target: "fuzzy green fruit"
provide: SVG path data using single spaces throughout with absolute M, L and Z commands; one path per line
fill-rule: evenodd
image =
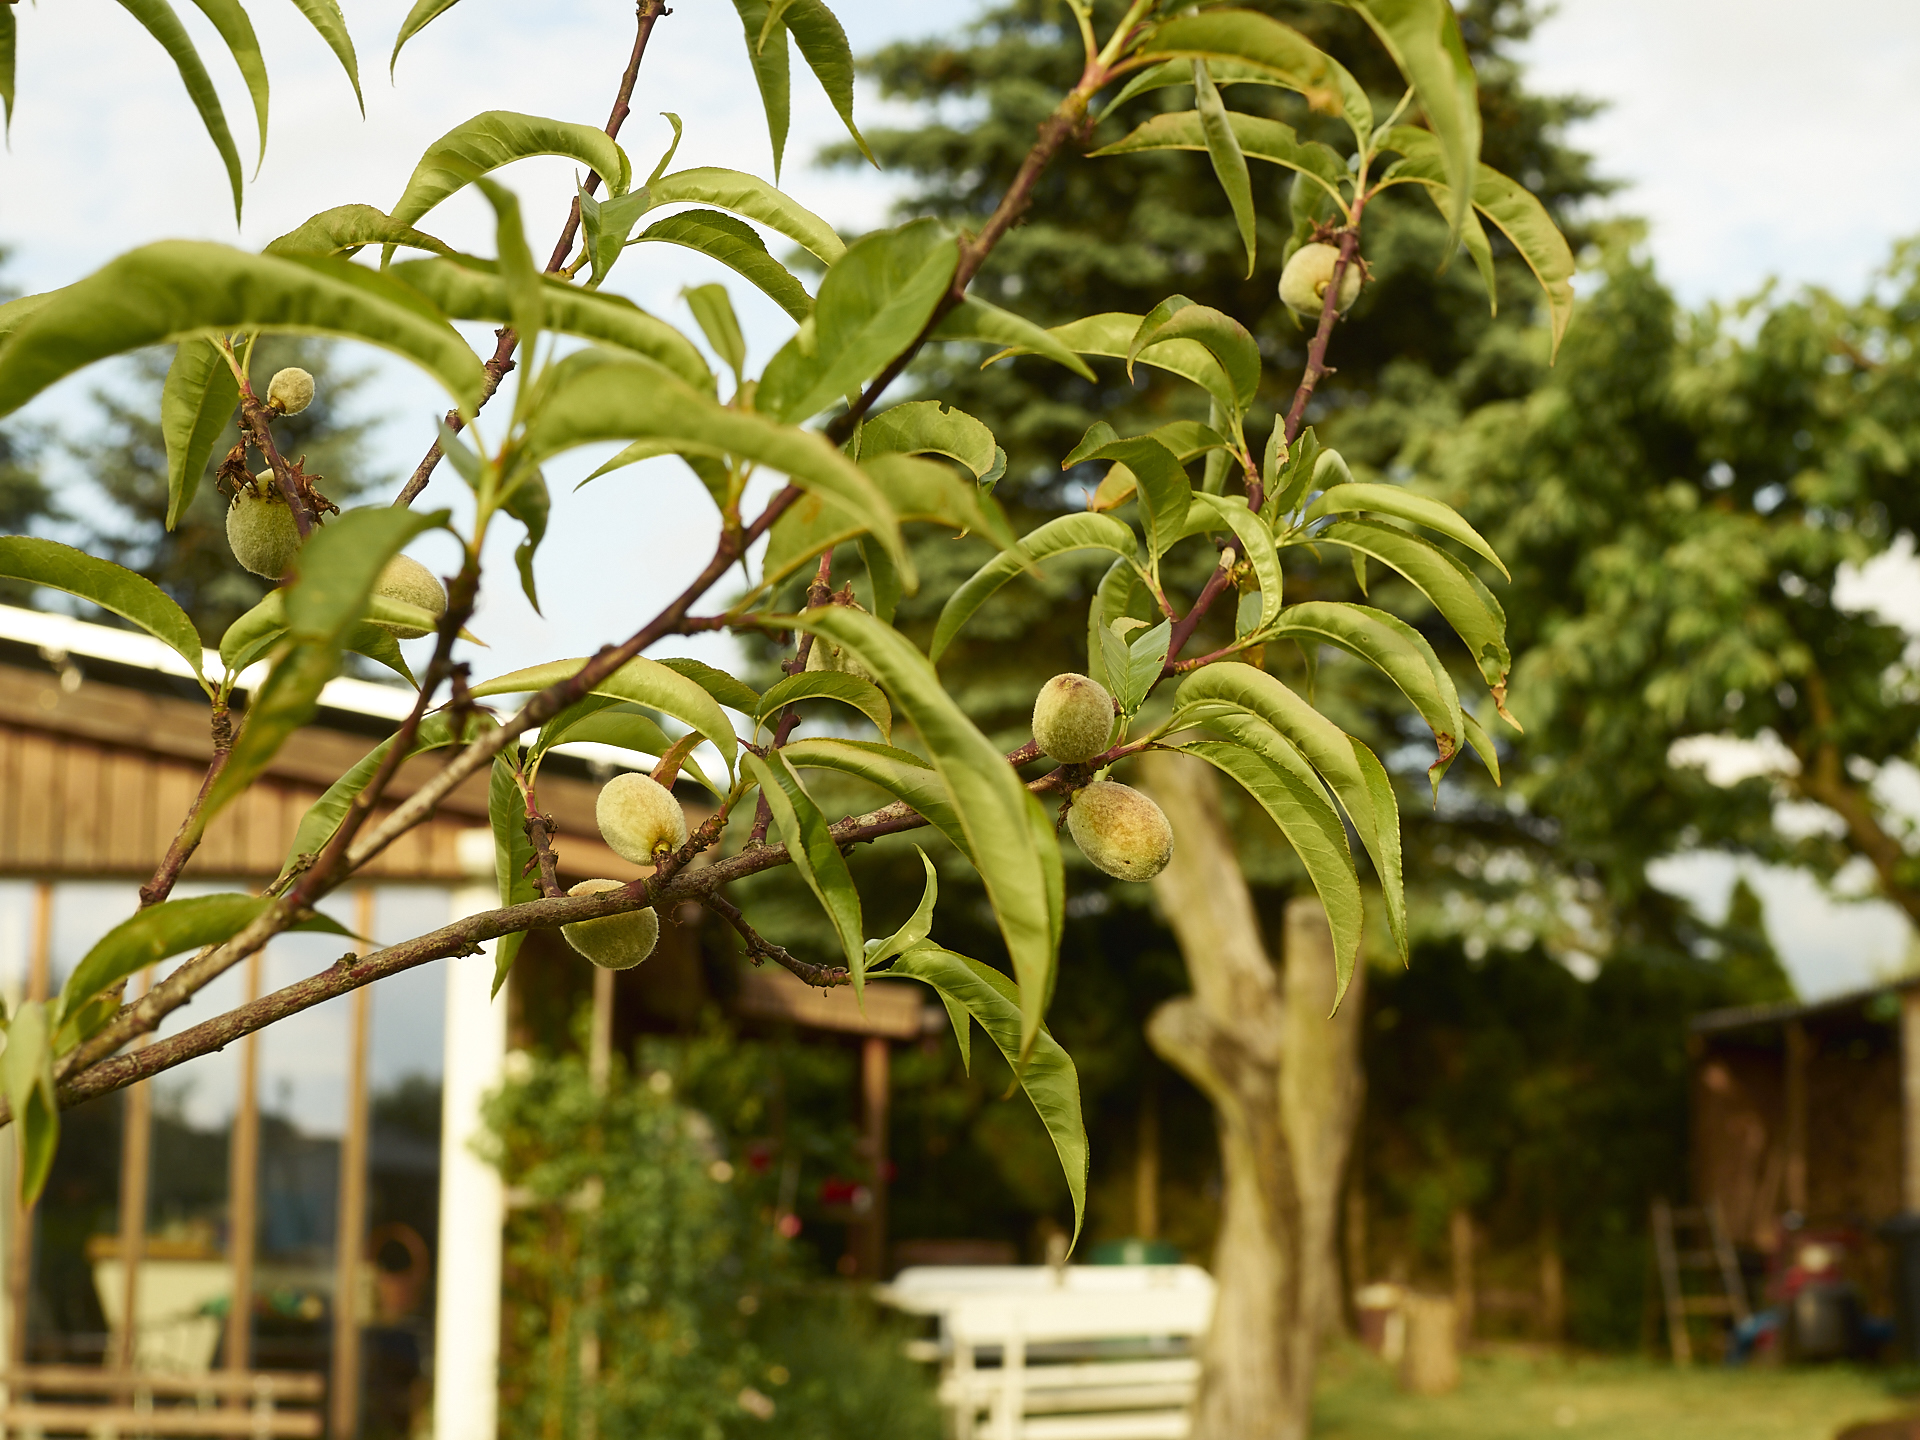
M 657 945 L 660 928 L 658 916 L 652 907 L 636 911 L 566 924 L 561 927 L 563 936 L 573 948 L 596 965 L 611 970 L 622 970 L 635 967 L 648 958 Z M 572 896 L 597 894 L 622 888 L 622 882 L 606 879 L 593 879 L 576 884 L 567 892 Z
M 596 804 L 596 819 L 604 841 L 622 858 L 636 865 L 653 865 L 661 855 L 674 852 L 687 843 L 688 829 L 684 811 L 669 789 L 639 772 L 618 775 L 600 790 Z
M 1047 756 L 1060 763 L 1078 763 L 1092 759 L 1108 748 L 1116 713 L 1111 695 L 1103 686 L 1082 674 L 1068 673 L 1054 676 L 1039 692 L 1033 709 L 1032 726 L 1033 738 Z
M 247 571 L 276 582 L 289 570 L 300 548 L 301 538 L 294 518 L 268 471 L 257 477 L 255 489 L 240 488 L 233 498 L 226 520 L 226 533 L 234 556 Z
M 833 645 L 823 636 L 816 634 L 809 649 L 806 671 L 811 672 L 835 672 L 848 674 L 878 685 L 878 677 L 855 658 L 850 651 Z M 856 604 L 846 607 L 867 613 L 864 608 Z
M 1323 243 L 1311 243 L 1301 247 L 1286 263 L 1279 284 L 1279 297 L 1288 307 L 1301 315 L 1317 319 L 1322 312 L 1325 294 L 1339 256 L 1338 247 Z M 1361 268 L 1357 260 L 1347 266 L 1341 281 L 1338 309 L 1342 314 L 1352 306 L 1362 286 Z
M 1170 824 L 1158 805 L 1144 793 L 1114 781 L 1098 781 L 1075 793 L 1068 815 L 1068 827 L 1073 839 L 1087 859 L 1103 872 L 1118 879 L 1137 882 L 1150 880 L 1164 868 L 1172 855 L 1173 837 Z
M 412 605 L 427 611 L 437 618 L 444 615 L 447 607 L 447 595 L 439 580 L 422 563 L 400 554 L 389 562 L 375 583 L 373 594 Z M 375 620 L 370 623 L 390 632 L 398 639 L 415 639 L 431 633 L 430 629 Z
M 268 385 L 267 404 L 282 415 L 296 414 L 304 410 L 312 401 L 315 391 L 314 378 L 310 373 L 297 367 L 289 367 L 276 372 Z

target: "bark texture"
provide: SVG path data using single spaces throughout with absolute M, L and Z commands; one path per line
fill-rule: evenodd
M 1186 963 L 1193 994 L 1164 1003 L 1149 1021 L 1148 1036 L 1156 1051 L 1207 1094 L 1215 1109 L 1222 1152 L 1224 1202 L 1213 1270 L 1219 1287 L 1214 1321 L 1205 1345 L 1192 1440 L 1303 1440 L 1309 1431 L 1314 1367 L 1322 1331 L 1339 1322 L 1341 1285 L 1337 1243 L 1341 1182 L 1361 1094 L 1357 1052 L 1359 993 L 1351 991 L 1335 1020 L 1328 1021 L 1333 991 L 1331 936 L 1317 900 L 1291 901 L 1286 919 L 1288 962 L 1283 973 L 1270 956 L 1222 811 L 1213 771 L 1202 762 L 1164 752 L 1143 756 L 1143 779 L 1170 819 L 1176 838 L 1173 860 L 1153 883 Z

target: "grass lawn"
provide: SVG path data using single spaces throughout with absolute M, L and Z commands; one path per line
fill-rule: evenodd
M 1830 1440 L 1843 1425 L 1902 1412 L 1883 1372 L 1838 1368 L 1726 1370 L 1707 1365 L 1684 1372 L 1633 1357 L 1524 1358 L 1498 1355 L 1466 1359 L 1459 1391 L 1437 1399 L 1401 1395 L 1388 1368 L 1363 1351 L 1345 1346 L 1323 1359 L 1315 1417 L 1314 1440 L 1379 1440 L 1383 1437 L 1418 1436 L 1425 1440 L 1537 1440 L 1541 1437 L 1591 1437 L 1595 1440 Z

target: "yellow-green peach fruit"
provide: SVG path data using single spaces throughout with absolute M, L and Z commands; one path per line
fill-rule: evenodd
M 426 566 L 408 556 L 398 555 L 387 564 L 374 586 L 374 595 L 416 606 L 438 618 L 444 615 L 448 604 L 446 593 L 440 582 Z M 428 628 L 376 620 L 372 623 L 401 639 L 415 639 L 431 633 Z
M 563 936 L 574 949 L 596 965 L 611 970 L 622 970 L 635 967 L 648 958 L 656 946 L 659 934 L 659 919 L 653 908 L 645 909 L 566 924 L 561 927 Z M 597 894 L 622 888 L 622 882 L 606 879 L 594 879 L 581 882 L 568 891 L 571 896 Z
M 1040 691 L 1033 710 L 1032 725 L 1033 738 L 1047 756 L 1060 763 L 1077 763 L 1091 759 L 1107 750 L 1115 716 L 1112 697 L 1104 687 L 1083 674 L 1067 673 L 1054 676 Z
M 675 852 L 688 841 L 688 829 L 684 810 L 669 790 L 647 775 L 628 773 L 617 776 L 600 789 L 596 804 L 596 817 L 603 839 L 621 858 L 638 865 L 652 865 L 661 855 Z
M 831 644 L 825 636 L 816 634 L 809 651 L 806 669 L 809 673 L 827 671 L 845 673 L 878 685 L 878 677 L 857 660 L 849 650 Z M 847 607 L 866 613 L 865 608 L 857 605 Z
M 315 391 L 315 381 L 310 373 L 297 367 L 289 367 L 276 372 L 269 383 L 267 394 L 267 404 L 282 415 L 296 414 L 304 410 L 312 401 Z
M 268 471 L 256 478 L 256 489 L 239 488 L 227 514 L 226 531 L 234 557 L 250 572 L 276 582 L 290 569 L 302 542 L 294 517 Z
M 1097 781 L 1075 793 L 1068 815 L 1068 829 L 1081 851 L 1095 867 L 1116 878 L 1134 882 L 1150 880 L 1166 866 L 1172 853 L 1173 835 L 1168 820 L 1157 804 L 1142 792 L 1113 781 Z
M 1301 247 L 1285 265 L 1279 284 L 1279 296 L 1283 303 L 1299 314 L 1317 319 L 1322 312 L 1325 293 L 1339 256 L 1338 247 L 1323 243 L 1311 243 Z M 1338 308 L 1343 313 L 1352 306 L 1362 286 L 1361 268 L 1357 260 L 1349 263 L 1342 277 Z

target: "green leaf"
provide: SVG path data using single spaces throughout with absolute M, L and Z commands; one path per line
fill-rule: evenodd
M 1555 357 L 1573 312 L 1575 261 L 1567 242 L 1538 198 L 1503 174 L 1483 164 L 1476 166 L 1472 204 L 1500 229 L 1532 271 L 1547 298 L 1552 334 L 1552 353 Z M 1405 157 L 1388 171 L 1382 186 L 1407 181 L 1427 186 L 1442 206 L 1451 209 L 1452 195 L 1438 141 L 1428 131 L 1398 125 L 1381 136 L 1381 149 L 1397 150 Z M 1488 267 L 1482 266 L 1491 296 L 1493 288 Z M 1467 231 L 1470 250 L 1477 224 Z
M 884 744 L 891 744 L 892 713 L 884 696 L 871 682 L 853 675 L 828 671 L 802 673 L 784 678 L 764 693 L 753 715 L 757 722 L 766 723 L 788 704 L 807 699 L 832 699 L 854 708 L 871 720 L 879 731 Z
M 1467 645 L 1486 680 L 1498 693 L 1503 690 L 1511 659 L 1505 637 L 1506 620 L 1503 607 L 1466 564 L 1425 539 L 1384 523 L 1360 520 L 1338 522 L 1315 535 L 1313 544 L 1334 544 L 1381 561 L 1408 579 L 1433 605 Z
M 1372 664 L 1393 681 L 1412 704 L 1435 735 L 1442 763 L 1450 759 L 1463 741 L 1464 722 L 1455 683 L 1423 636 L 1397 617 L 1370 607 L 1339 602 L 1305 602 L 1288 607 L 1271 632 L 1274 639 L 1298 639 L 1304 644 L 1329 643 Z
M 1268 726 L 1255 747 L 1241 743 L 1197 742 L 1180 748 L 1215 766 L 1241 786 L 1267 812 L 1302 863 L 1327 912 L 1333 934 L 1338 993 L 1343 993 L 1352 973 L 1361 943 L 1364 907 L 1345 826 L 1312 769 L 1287 740 Z
M 593 687 L 591 693 L 647 705 L 691 726 L 714 744 L 731 768 L 738 744 L 733 728 L 713 696 L 697 683 L 662 663 L 638 656 Z M 573 677 L 589 662 L 585 659 L 568 659 L 522 669 L 495 678 L 471 689 L 474 697 L 535 692 Z
M 989 427 L 971 415 L 937 401 L 915 401 L 894 405 L 865 421 L 859 432 L 859 457 L 867 460 L 883 454 L 941 454 L 964 466 L 978 480 L 990 471 L 1000 450 Z
M 0 356 L 0 415 L 11 413 L 45 388 L 92 363 L 147 346 L 239 330 L 313 334 L 365 341 L 413 360 L 441 382 L 463 408 L 477 402 L 485 375 L 469 344 L 409 288 L 353 263 L 333 258 L 262 256 L 207 242 L 162 241 L 122 255 L 83 280 L 54 294 L 25 318 Z
M 1471 712 L 1465 712 L 1466 737 L 1473 750 L 1481 759 L 1497 786 L 1502 783 L 1497 748 L 1491 737 Z
M 1198 343 L 1212 355 L 1232 386 L 1234 403 L 1228 407 L 1236 417 L 1243 416 L 1257 393 L 1261 370 L 1259 348 L 1250 333 L 1239 322 L 1213 308 L 1193 303 L 1178 295 L 1167 302 L 1144 318 L 1128 347 L 1129 376 L 1133 362 L 1142 350 L 1156 343 L 1184 338 Z
M 922 522 L 941 525 L 956 531 L 975 531 L 1004 548 L 1016 540 L 997 503 L 942 464 L 898 454 L 881 454 L 864 461 L 861 467 L 886 498 L 890 510 L 899 523 Z M 819 498 L 805 497 L 786 511 L 775 524 L 762 562 L 763 584 L 773 584 L 803 566 L 821 552 L 863 533 L 865 527 L 850 523 L 843 510 L 829 507 Z
M 393 737 L 387 738 L 329 787 L 307 810 L 299 823 L 281 871 L 286 874 L 304 857 L 317 856 L 336 833 L 354 801 L 371 780 L 393 745 Z M 455 737 L 448 715 L 441 711 L 423 718 L 407 758 L 471 740 L 477 731 L 495 728 L 488 717 L 476 714 L 477 725 L 470 727 L 464 736 Z
M 822 0 L 786 0 L 780 18 L 863 156 L 878 169 L 878 163 L 853 119 L 854 63 L 851 48 L 843 28 Z
M 260 658 L 284 637 L 287 631 L 283 590 L 275 589 L 229 625 L 220 642 L 219 653 L 227 672 L 237 674 Z
M 736 387 L 743 383 L 747 355 L 745 341 L 726 288 L 716 282 L 683 289 L 680 296 L 687 303 L 709 344 L 733 373 Z
M 540 613 L 533 567 L 534 558 L 545 536 L 551 507 L 549 491 L 543 475 L 536 469 L 517 483 L 502 502 L 502 509 L 525 527 L 525 535 L 515 550 L 515 565 L 521 580 L 523 591 L 536 614 Z
M 1056 1147 L 1076 1212 L 1072 1242 L 1077 1243 L 1083 1221 L 1090 1153 L 1082 1113 L 1078 1075 L 1070 1056 L 1044 1029 L 1030 1037 L 1024 1028 L 1023 995 L 1006 976 L 984 964 L 933 945 L 918 946 L 893 963 L 886 974 L 917 979 L 933 987 L 947 1003 L 958 1032 L 961 1022 L 955 1007 L 976 1019 L 1008 1061 Z M 969 1048 L 964 1037 L 961 1041 L 963 1058 Z
M 1110 673 L 1103 654 L 1111 639 L 1119 634 L 1112 628 L 1116 620 L 1131 619 L 1141 621 L 1139 629 L 1151 625 L 1158 614 L 1157 605 L 1136 564 L 1130 557 L 1115 560 L 1097 587 L 1088 612 L 1087 675 L 1112 691 L 1124 683 Z
M 397 58 L 403 45 L 433 20 L 452 8 L 459 0 L 416 0 L 399 28 L 390 59 L 390 79 L 397 64 Z
M 538 277 L 538 292 L 544 304 L 542 328 L 586 338 L 638 354 L 661 365 L 685 382 L 709 393 L 715 389 L 714 378 L 698 348 L 678 330 L 620 296 L 587 291 L 551 277 Z M 514 322 L 512 288 L 491 262 L 465 256 L 406 261 L 391 266 L 387 273 L 417 290 L 451 319 Z
M 925 874 L 922 897 L 911 916 L 889 937 L 868 942 L 865 957 L 867 968 L 872 969 L 924 942 L 928 937 L 938 894 L 937 870 L 922 848 L 916 844 L 915 848 L 922 861 Z
M 1197 112 L 1213 169 L 1229 202 L 1247 257 L 1247 278 L 1253 275 L 1256 249 L 1255 219 L 1250 177 L 1245 157 L 1238 143 L 1236 132 L 1216 86 L 1208 74 L 1204 61 L 1196 59 L 1191 62 Z
M 568 370 L 570 360 L 555 368 L 562 372 L 524 435 L 523 452 L 531 464 L 570 448 L 595 441 L 643 438 L 666 441 L 673 449 L 740 457 L 779 472 L 841 510 L 859 527 L 875 535 L 908 577 L 914 574 L 887 499 L 870 476 L 818 434 L 775 423 L 760 415 L 726 408 L 651 365 L 610 359 Z
M 754 690 L 731 674 L 696 659 L 675 657 L 662 659 L 659 663 L 699 685 L 721 704 L 751 716 L 758 706 L 759 696 Z
M 1481 143 L 1481 123 L 1476 80 L 1451 0 L 1340 0 L 1365 18 L 1411 85 L 1435 138 L 1453 201 L 1449 215 L 1449 253 L 1457 241 L 1468 211 Z
M 1235 62 L 1270 77 L 1272 82 L 1304 95 L 1313 108 L 1327 114 L 1343 115 L 1356 137 L 1357 146 L 1364 150 L 1373 125 L 1372 106 L 1360 85 L 1343 66 L 1311 44 L 1302 34 L 1266 16 L 1246 11 L 1220 10 L 1179 16 L 1158 26 L 1138 52 L 1140 58 L 1171 58 L 1206 61 L 1220 83 L 1231 83 L 1221 70 Z
M 294 4 L 306 17 L 336 56 L 352 85 L 363 119 L 365 115 L 364 99 L 361 90 L 355 51 L 337 0 L 293 0 Z
M 693 209 L 659 220 L 628 243 L 665 242 L 683 246 L 724 264 L 756 286 L 798 322 L 806 319 L 813 309 L 813 300 L 796 276 L 772 256 L 756 231 L 739 219 L 715 210 Z
M 239 397 L 238 381 L 219 346 L 208 338 L 183 339 L 167 372 L 161 404 L 161 432 L 166 449 L 168 470 L 168 505 L 165 527 L 171 532 L 193 500 L 214 448 L 231 423 Z
M 1453 507 L 1395 485 L 1356 482 L 1339 484 L 1324 491 L 1306 510 L 1302 523 L 1309 524 L 1330 514 L 1372 512 L 1391 516 L 1420 525 L 1460 542 L 1497 568 L 1503 577 L 1510 579 L 1507 569 L 1489 543 Z
M 27 536 L 0 536 L 0 576 L 58 589 L 88 601 L 136 625 L 180 654 L 197 677 L 202 674 L 203 649 L 197 632 L 181 607 L 149 580 L 125 568 L 54 541 Z
M 626 155 L 600 128 L 506 111 L 488 111 L 474 117 L 438 138 L 422 157 L 391 214 L 395 222 L 409 227 L 447 198 L 485 174 L 511 162 L 533 156 L 551 155 L 574 159 L 605 178 L 613 196 L 624 195 L 631 185 L 631 170 Z
M 790 59 L 786 32 L 777 26 L 774 33 L 763 40 L 763 32 L 771 16 L 767 0 L 733 0 L 742 23 L 748 57 L 760 95 L 769 133 L 775 178 L 779 177 L 790 126 Z
M 904 636 L 871 616 L 843 606 L 823 606 L 791 619 L 794 628 L 807 629 L 848 650 L 875 675 L 925 744 L 969 841 L 969 852 L 983 880 L 1020 986 L 1021 1051 L 1031 1052 L 1052 987 L 1061 922 L 1062 866 L 1051 823 L 1004 757 L 945 692 L 931 664 Z
M 865 967 L 864 930 L 860 899 L 845 860 L 833 838 L 828 820 L 807 794 L 778 751 L 769 751 L 765 758 L 748 751 L 745 765 L 761 788 L 793 864 L 819 902 L 835 930 L 845 954 L 856 997 L 864 1004 Z
M 1211 511 L 1227 524 L 1239 542 L 1239 550 L 1252 566 L 1260 585 L 1259 628 L 1265 629 L 1281 613 L 1283 576 L 1272 534 L 1263 522 L 1249 510 L 1244 497 L 1212 495 L 1201 492 L 1193 496 L 1195 504 Z
M 653 205 L 686 202 L 714 206 L 764 225 L 802 246 L 825 264 L 834 265 L 846 252 L 846 245 L 827 222 L 766 181 L 740 171 L 718 167 L 697 167 L 664 176 L 645 187 Z
M 920 756 L 886 745 L 827 737 L 793 739 L 780 752 L 794 768 L 827 768 L 864 780 L 903 801 L 935 827 L 972 862 L 971 842 L 937 773 Z
M 0 106 L 4 106 L 4 123 L 0 127 L 0 133 L 10 137 L 10 123 L 15 100 L 16 85 L 17 30 L 12 5 L 0 10 Z
M 241 220 L 242 182 L 240 160 L 216 90 L 183 25 L 167 0 L 118 0 L 159 43 L 175 63 L 187 91 L 225 165 L 231 186 L 236 224 Z
M 268 130 L 269 82 L 258 40 L 248 15 L 238 0 L 195 0 L 196 5 L 214 26 L 229 50 L 246 84 L 255 111 L 258 130 L 259 158 L 256 165 L 256 175 L 264 159 Z
M 390 631 L 371 623 L 362 623 L 350 629 L 344 642 L 344 649 L 373 659 L 390 670 L 416 689 L 419 683 L 407 663 L 396 638 Z
M 497 893 L 503 908 L 540 899 L 535 850 L 527 833 L 525 803 L 513 764 L 504 753 L 494 759 L 489 788 L 489 819 L 494 838 Z M 490 994 L 497 996 L 504 985 L 526 936 L 523 930 L 498 937 L 495 942 L 495 973 Z
M 1172 621 L 1164 620 L 1158 625 L 1141 631 L 1126 646 L 1125 680 L 1119 697 L 1125 713 L 1129 715 L 1137 712 L 1163 671 L 1170 647 Z M 1108 665 L 1108 674 L 1113 674 L 1117 666 Z M 1110 627 L 1108 633 L 1116 633 Z
M 1091 368 L 1051 332 L 1018 315 L 968 294 L 932 331 L 929 338 L 946 341 L 978 341 L 1039 355 L 1052 360 L 1090 381 L 1096 378 Z
M 347 634 L 368 612 L 372 587 L 387 563 L 415 536 L 446 523 L 446 510 L 424 515 L 392 506 L 366 506 L 338 515 L 308 538 L 295 560 L 296 582 L 283 593 L 291 643 L 252 697 L 228 759 L 213 785 L 198 820 L 201 827 L 260 776 L 293 732 L 313 719 L 321 690 L 338 672 Z
M 895 229 L 874 232 L 857 241 L 827 272 L 820 285 L 811 324 L 779 351 L 765 369 L 755 403 L 761 411 L 788 421 L 804 420 L 847 395 L 882 369 L 916 339 L 947 289 L 958 264 L 958 242 L 935 220 L 917 220 Z
M 1339 187 L 1348 175 L 1337 153 L 1320 142 L 1301 142 L 1292 126 L 1263 117 L 1231 112 L 1226 116 L 1235 140 L 1244 157 L 1269 162 L 1297 172 L 1314 182 L 1345 211 L 1347 205 Z M 1089 159 L 1165 149 L 1200 151 L 1208 150 L 1208 135 L 1201 115 L 1196 112 L 1174 112 L 1155 116 L 1115 143 L 1090 153 Z
M 446 256 L 455 253 L 444 242 L 409 226 L 399 224 L 371 205 L 349 204 L 325 210 L 265 246 L 263 254 L 283 256 L 352 254 L 368 244 L 408 247 Z
M 1084 459 L 1113 461 L 1125 466 L 1135 477 L 1149 548 L 1153 555 L 1161 555 L 1181 537 L 1194 491 L 1184 470 L 1171 451 L 1150 436 L 1110 441 L 1089 451 L 1076 451 Z
M 629 702 L 608 702 L 604 697 L 590 696 L 578 705 L 604 707 L 585 712 L 573 706 L 545 726 L 531 754 L 537 756 L 558 745 L 582 742 L 608 745 L 658 759 L 666 754 L 674 742 L 642 708 Z M 723 803 L 727 795 L 726 789 L 714 783 L 690 755 L 681 760 L 681 768 Z
M 1103 548 L 1122 557 L 1122 563 L 1133 564 L 1139 552 L 1139 543 L 1131 529 L 1117 519 L 1101 514 L 1080 513 L 1061 516 L 1034 529 L 1016 545 L 988 562 L 951 594 L 941 612 L 930 648 L 931 659 L 937 660 L 967 621 L 999 588 L 1042 559 L 1076 550 Z
M 7 1095 L 14 1120 L 18 1198 L 22 1211 L 35 1203 L 44 1189 L 59 1144 L 60 1114 L 54 1086 L 52 1032 L 46 1002 L 34 1000 L 22 1003 L 6 1028 L 7 1045 L 0 1064 L 4 1069 Z
M 1192 340 L 1175 338 L 1146 346 L 1134 359 L 1199 384 L 1224 410 L 1233 411 L 1238 407 L 1233 383 L 1208 348 Z M 1049 333 L 1069 349 L 1081 355 L 1094 355 L 1124 360 L 1144 317 L 1119 312 L 1107 312 L 1053 328 Z M 1012 345 L 988 361 L 1031 352 L 1030 346 Z

